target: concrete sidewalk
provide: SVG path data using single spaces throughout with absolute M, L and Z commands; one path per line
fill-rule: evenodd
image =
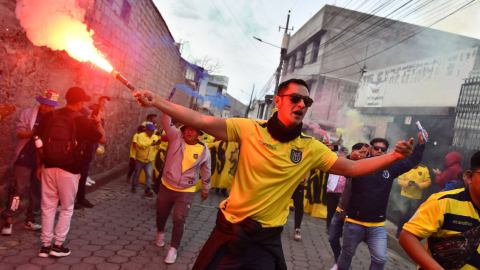
M 186 225 L 186 229 L 179 252 L 177 262 L 171 266 L 163 263 L 168 248 L 172 224 L 171 219 L 167 222 L 166 247 L 160 248 L 155 246 L 155 198 L 142 198 L 142 192 L 130 193 L 130 186 L 125 183 L 124 176 L 111 182 L 102 188 L 87 195 L 88 199 L 96 206 L 91 209 L 84 209 L 74 212 L 70 231 L 65 246 L 72 250 L 72 255 L 62 258 L 41 258 L 37 256 L 40 245 L 39 238 L 40 233 L 25 230 L 22 223 L 15 226 L 13 235 L 9 237 L 0 237 L 0 270 L 15 269 L 137 269 L 191 269 L 197 255 L 214 226 L 219 203 L 225 198 L 212 191 L 206 201 L 200 202 L 200 193 L 196 194 Z M 313 218 L 306 214 L 302 226 L 302 241 L 298 242 L 293 240 L 293 212 L 291 212 L 282 236 L 283 248 L 289 269 L 330 269 L 334 264 L 333 256 L 329 245 L 325 220 Z M 415 265 L 389 249 L 387 253 L 388 262 L 385 269 L 415 269 Z M 370 259 L 368 248 L 362 243 L 358 248 L 352 263 L 352 269 L 369 269 Z

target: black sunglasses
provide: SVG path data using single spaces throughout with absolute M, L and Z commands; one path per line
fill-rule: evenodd
M 279 97 L 288 96 L 289 96 L 291 101 L 294 103 L 299 103 L 302 98 L 304 102 L 304 103 L 307 107 L 311 107 L 311 106 L 313 103 L 313 99 L 307 96 L 303 96 L 299 94 L 290 94 L 288 95 L 278 95 Z
M 379 151 L 377 150 L 381 150 L 381 152 L 386 152 L 387 151 L 387 147 L 385 147 L 373 146 L 374 150 Z

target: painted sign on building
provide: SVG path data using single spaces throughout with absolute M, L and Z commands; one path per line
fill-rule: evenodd
M 460 90 L 463 80 L 469 76 L 469 72 L 473 70 L 474 65 L 477 55 L 478 47 L 458 51 L 448 54 L 393 66 L 388 68 L 371 71 L 364 74 L 359 84 L 358 95 L 355 104 L 356 107 L 439 107 L 443 106 L 450 107 L 455 107 L 457 102 Z M 373 95 L 372 85 L 378 85 L 383 84 L 383 96 L 378 96 Z
M 386 83 L 385 82 L 382 82 L 378 83 L 370 83 L 367 85 L 367 89 L 366 102 L 365 107 L 382 107 L 385 90 Z

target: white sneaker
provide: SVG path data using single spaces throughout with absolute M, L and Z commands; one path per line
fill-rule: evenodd
M 301 234 L 300 229 L 295 229 L 294 234 L 294 238 L 296 241 L 300 241 L 301 239 Z
M 89 177 L 88 176 L 86 182 L 91 184 L 92 185 L 96 183 L 96 182 Z
M 7 222 L 2 229 L 1 234 L 6 236 L 10 236 L 12 233 L 13 224 L 9 224 L 8 226 Z
M 39 230 L 43 227 L 41 225 L 34 222 L 28 221 L 27 221 L 24 226 L 25 230 L 26 229 L 34 231 Z
M 87 181 L 85 184 L 87 186 L 92 186 L 92 184 Z
M 164 237 L 165 233 L 161 233 L 157 231 L 156 238 L 156 246 L 161 247 L 165 246 L 164 245 Z
M 175 262 L 177 257 L 177 249 L 170 247 L 168 251 L 167 255 L 165 259 L 165 263 L 170 264 L 176 263 Z
M 338 270 L 338 265 L 336 264 L 329 270 Z

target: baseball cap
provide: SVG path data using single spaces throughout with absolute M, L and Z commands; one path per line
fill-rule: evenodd
M 151 123 L 149 123 L 146 125 L 146 129 L 148 130 L 152 130 L 151 131 L 155 130 L 155 126 Z
M 42 95 L 37 97 L 36 100 L 41 103 L 44 104 L 51 106 L 59 106 L 58 100 L 59 96 L 60 95 L 56 92 L 52 90 L 46 89 L 42 94 Z
M 182 125 L 184 126 L 180 127 L 180 129 L 183 133 L 184 131 L 187 126 L 186 125 Z M 203 135 L 204 133 L 202 130 L 198 129 L 196 130 L 198 130 L 200 134 L 198 135 Z
M 88 95 L 86 93 L 84 89 L 79 87 L 73 87 L 69 89 L 68 90 L 66 94 L 66 99 L 68 103 L 77 103 L 83 101 L 89 102 L 91 99 L 92 98 Z

